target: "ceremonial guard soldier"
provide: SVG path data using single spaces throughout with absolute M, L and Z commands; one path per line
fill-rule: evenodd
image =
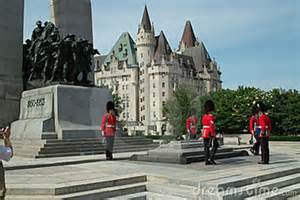
M 114 140 L 116 132 L 116 113 L 115 109 L 114 104 L 112 101 L 108 101 L 106 107 L 107 113 L 105 113 L 102 119 L 101 128 L 102 132 L 102 136 L 103 136 L 105 140 L 104 140 L 106 152 L 106 159 L 108 160 L 112 160 L 113 158 L 113 152 Z
M 212 113 L 215 109 L 214 102 L 210 100 L 209 100 L 205 102 L 204 107 L 205 113 L 202 117 L 202 123 L 203 127 L 202 131 L 202 135 L 204 142 L 205 162 L 206 165 L 216 164 L 214 160 L 215 160 L 215 156 L 217 149 L 219 146 L 218 142 L 216 138 L 215 118 Z M 212 147 L 211 153 L 210 151 L 210 147 Z
M 255 140 L 255 142 L 253 146 L 250 150 L 254 155 L 259 155 L 260 140 L 259 135 L 258 118 L 258 110 L 256 106 L 255 105 L 252 109 L 252 116 L 250 117 L 249 124 L 249 128 L 251 136 L 251 139 L 252 143 L 250 142 L 252 145 L 253 141 L 253 137 Z
M 193 109 L 191 112 L 191 116 L 187 118 L 186 123 L 187 135 L 187 139 L 197 139 L 197 128 L 198 118 L 196 116 L 196 111 Z
M 271 128 L 271 121 L 269 117 L 268 117 L 266 113 L 267 109 L 264 103 L 258 103 L 257 105 L 259 113 L 258 124 L 259 124 L 258 128 L 260 129 L 260 133 L 259 135 L 261 147 L 261 162 L 260 160 L 259 164 L 269 164 L 269 140 Z

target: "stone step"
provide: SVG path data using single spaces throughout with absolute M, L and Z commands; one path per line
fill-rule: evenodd
M 142 183 L 146 184 L 147 179 L 145 175 L 140 175 L 136 176 L 132 176 L 122 177 L 115 179 L 111 180 L 103 180 L 95 182 L 91 181 L 87 182 L 85 181 L 81 183 L 71 183 L 70 185 L 66 186 L 62 186 L 55 189 L 55 194 L 58 195 L 62 195 L 71 193 L 86 192 L 84 191 L 96 190 L 104 188 L 108 188 L 118 186 L 130 185 L 133 184 Z
M 65 183 L 56 185 L 42 184 L 8 184 L 7 191 L 8 196 L 12 195 L 16 196 L 21 195 L 25 195 L 29 196 L 30 195 L 34 196 L 39 195 L 44 195 L 48 196 L 55 195 L 64 195 L 95 190 L 113 187 L 120 186 L 135 184 L 140 183 L 146 184 L 146 180 L 147 180 L 145 175 L 133 175 L 127 176 L 121 176 L 117 178 L 112 179 L 92 180 L 78 181 L 69 183 Z
M 42 139 L 44 140 L 48 140 L 51 139 L 49 140 L 58 139 L 58 135 L 54 132 L 43 132 L 42 135 Z
M 297 163 L 297 165 L 288 165 L 284 164 L 278 168 L 270 169 L 265 172 L 267 173 L 260 174 L 254 177 L 253 176 L 247 177 L 245 178 L 244 176 L 230 177 L 217 180 L 209 181 L 203 184 L 202 187 L 210 187 L 208 188 L 214 187 L 219 190 L 222 191 L 232 188 L 237 188 L 249 185 L 258 180 L 262 182 L 274 179 L 300 173 L 300 168 Z
M 99 189 L 76 193 L 64 195 L 60 195 L 56 196 L 57 198 L 67 200 L 86 200 L 105 199 L 110 198 L 112 197 L 125 195 L 129 194 L 145 192 L 146 190 L 146 184 L 144 183 L 134 183 L 136 184 L 131 184 L 111 187 Z
M 155 155 L 146 154 L 144 155 L 135 155 L 131 156 L 130 160 L 138 161 L 153 162 L 171 163 L 188 164 L 193 162 L 197 162 L 204 161 L 204 155 L 202 154 L 185 157 L 183 155 L 181 158 L 169 156 L 169 157 L 164 156 L 159 156 L 159 154 Z M 230 152 L 217 152 L 216 157 L 216 159 L 231 158 L 231 157 L 244 156 L 248 156 L 248 152 L 246 151 L 234 151 Z
M 64 143 L 81 142 L 92 142 L 96 140 L 97 138 L 76 138 L 72 139 L 59 139 L 47 140 L 47 144 L 54 143 Z M 116 136 L 115 141 L 152 141 L 152 140 L 147 138 L 141 137 L 117 137 Z
M 160 194 L 152 192 L 150 192 L 146 191 L 148 192 L 144 192 L 133 194 L 125 195 L 116 197 L 108 198 L 107 200 L 142 200 L 177 200 L 187 200 L 187 198 L 178 197 L 171 195 L 164 194 Z
M 72 147 L 77 147 L 84 146 L 82 147 L 89 146 L 102 146 L 105 144 L 101 142 L 95 142 L 93 143 L 87 143 L 65 144 L 67 145 L 61 144 L 52 144 L 50 145 L 46 144 L 45 143 L 44 148 L 54 148 L 52 147 L 56 148 L 69 147 L 71 146 Z M 157 143 L 149 142 L 131 142 L 125 143 L 115 142 L 114 144 L 122 146 L 120 145 L 147 145 L 154 144 L 158 145 Z
M 181 148 L 183 149 L 196 148 L 204 148 L 204 147 L 203 143 L 183 143 L 185 144 L 181 144 Z
M 49 154 L 40 154 L 34 157 L 37 158 L 43 158 L 58 157 L 73 156 L 88 155 L 103 154 L 105 153 L 103 149 L 102 151 L 98 151 L 74 152 L 55 153 Z M 118 149 L 114 149 L 114 153 L 134 152 L 145 151 L 149 150 L 149 148 L 147 147 L 137 147 L 139 148 Z
M 57 153 L 70 152 L 74 152 L 99 151 L 104 151 L 105 149 L 106 148 L 102 145 L 97 145 L 99 146 L 92 146 L 82 147 L 78 146 L 74 147 L 73 146 L 69 147 L 62 147 L 54 148 L 55 147 L 48 148 L 50 147 L 40 149 L 39 154 L 46 154 Z M 114 149 L 119 150 L 125 149 L 140 148 L 147 148 L 151 149 L 157 147 L 157 145 L 156 144 L 132 145 L 121 145 L 115 144 L 114 147 Z
M 80 146 L 97 145 L 103 145 L 103 144 L 102 140 L 96 140 L 94 141 L 89 141 L 83 142 L 85 141 L 79 142 L 74 142 L 56 143 L 47 143 L 43 146 L 48 147 L 56 147 L 73 146 Z M 144 141 L 115 141 L 115 144 L 125 144 L 123 145 L 129 144 L 133 145 L 134 144 L 153 144 L 153 142 L 148 140 Z
M 180 198 L 194 199 L 198 199 L 197 188 L 191 186 L 175 184 L 168 183 L 150 182 L 147 185 L 147 191 L 151 193 L 160 194 L 177 197 Z
M 247 156 L 249 155 L 247 151 L 241 150 L 243 151 L 225 151 L 217 152 L 215 156 L 215 159 L 221 159 L 235 157 L 243 156 Z M 205 157 L 204 156 L 204 152 L 201 154 L 190 156 L 185 157 L 186 161 L 186 163 L 188 163 L 204 161 Z
M 148 197 L 148 192 L 139 192 L 141 193 L 137 193 L 125 195 L 118 196 L 110 198 L 107 198 L 107 200 L 126 200 L 124 199 L 129 200 L 145 200 L 150 199 L 146 197 Z
M 299 200 L 300 199 L 300 195 L 295 195 L 297 196 L 290 197 L 286 200 Z
M 271 191 L 275 189 L 279 189 L 285 187 L 300 183 L 300 173 L 296 173 L 298 174 L 294 174 L 282 177 L 269 180 L 262 182 L 252 183 L 254 184 L 244 186 L 239 188 L 231 189 L 224 191 L 220 192 L 218 196 L 222 197 L 219 199 L 228 200 L 242 200 L 248 197 L 260 195 L 269 191 Z
M 184 151 L 182 155 L 186 157 L 201 155 L 204 155 L 204 148 L 199 148 L 195 149 L 191 150 L 193 149 L 191 149 L 185 152 Z M 234 149 L 232 148 L 221 148 L 219 149 L 218 149 L 217 153 L 229 152 L 233 152 Z
M 10 196 L 6 196 L 5 200 L 59 200 L 59 198 L 54 197 L 56 196 L 40 195 L 33 196 L 31 195 L 8 195 Z
M 299 200 L 300 194 L 300 183 L 296 184 L 285 187 L 278 189 L 259 195 L 247 198 L 244 200 L 280 200 L 285 199 L 294 200 L 298 199 Z M 297 196 L 298 194 L 299 196 Z

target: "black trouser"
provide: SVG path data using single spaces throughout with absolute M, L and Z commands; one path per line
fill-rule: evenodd
M 208 163 L 210 158 L 211 161 L 213 161 L 215 160 L 215 155 L 219 146 L 219 144 L 216 138 L 204 138 L 204 151 L 205 159 L 205 163 Z M 211 153 L 210 150 L 210 146 L 212 146 Z
M 260 137 L 261 151 L 261 159 L 263 163 L 268 164 L 269 162 L 269 138 L 267 137 L 262 137 L 261 139 Z
M 108 160 L 112 160 L 113 158 L 113 152 L 114 140 L 114 136 L 107 136 L 106 138 L 105 136 L 105 141 L 106 155 L 106 159 Z
M 0 200 L 4 200 L 5 198 L 6 189 L 5 182 L 5 174 L 3 165 L 1 161 L 0 162 Z
M 192 140 L 197 139 L 197 134 L 190 134 L 190 139 L 194 139 Z
M 259 136 L 256 134 L 254 134 L 254 137 L 256 141 L 253 146 L 252 149 L 254 150 L 255 154 L 259 155 L 257 154 L 259 154 L 260 140 Z

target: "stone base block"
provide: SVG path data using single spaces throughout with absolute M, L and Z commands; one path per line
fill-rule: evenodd
M 95 138 L 100 135 L 99 129 L 102 117 L 105 112 L 106 102 L 112 99 L 111 93 L 108 89 L 61 85 L 56 85 L 23 92 L 22 95 L 19 120 L 13 123 L 12 126 L 13 139 L 18 140 L 38 140 L 45 139 L 50 134 L 56 134 L 58 139 Z

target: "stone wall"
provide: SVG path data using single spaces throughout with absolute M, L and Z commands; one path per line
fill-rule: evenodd
M 9 123 L 17 119 L 19 114 L 19 101 L 21 96 L 22 88 L 22 54 L 23 32 L 24 0 L 8 0 L 10 1 L 1 0 L 0 3 L 0 127 L 6 126 Z

